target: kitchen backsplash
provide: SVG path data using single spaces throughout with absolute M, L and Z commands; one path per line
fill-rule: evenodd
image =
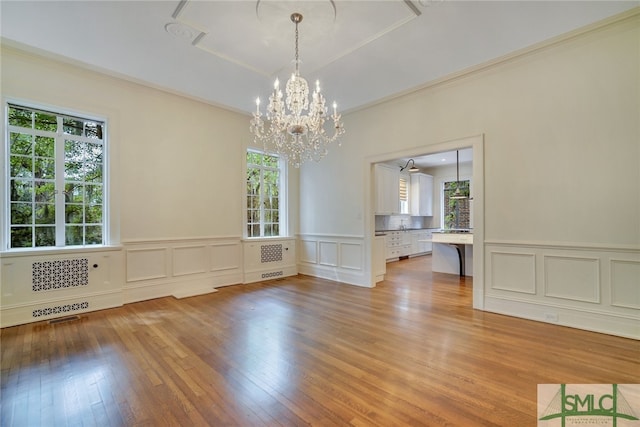
M 404 226 L 408 229 L 433 228 L 432 221 L 433 217 L 424 217 L 404 215 L 375 215 L 375 230 L 397 230 Z

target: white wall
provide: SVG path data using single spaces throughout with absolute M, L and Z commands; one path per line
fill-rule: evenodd
M 302 193 L 308 195 L 301 202 L 301 234 L 356 235 L 362 239 L 365 250 L 370 251 L 370 224 L 373 220 L 368 190 L 370 160 L 394 159 L 402 152 L 420 153 L 439 143 L 473 135 L 484 135 L 484 223 L 474 225 L 484 229 L 484 252 L 486 263 L 482 304 L 488 310 L 640 338 L 639 316 L 640 238 L 640 37 L 638 9 L 618 21 L 529 51 L 389 101 L 344 116 L 346 132 L 341 148 L 334 149 L 321 164 L 304 167 L 301 178 Z M 527 253 L 527 259 L 501 258 L 495 259 L 494 252 Z M 371 285 L 370 275 L 361 275 L 363 285 Z M 524 293 L 520 283 L 528 283 Z

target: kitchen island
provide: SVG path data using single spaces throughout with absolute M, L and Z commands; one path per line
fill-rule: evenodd
M 462 276 L 473 276 L 473 233 L 466 231 L 442 231 L 438 232 L 433 232 L 432 243 L 433 243 L 432 260 L 432 271 L 451 274 L 456 274 Z

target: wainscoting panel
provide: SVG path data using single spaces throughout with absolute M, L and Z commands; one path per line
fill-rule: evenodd
M 341 242 L 339 248 L 340 262 L 340 266 L 343 268 L 361 271 L 363 268 L 362 262 L 363 258 L 363 251 L 362 244 L 360 243 Z
M 348 284 L 366 287 L 375 287 L 375 276 L 371 270 L 370 264 L 367 260 L 367 243 L 364 237 L 358 236 L 315 234 L 305 234 L 299 236 L 301 251 L 298 261 L 298 271 L 303 274 L 324 278 Z
M 335 267 L 338 265 L 338 246 L 337 242 L 333 241 L 319 241 L 319 264 L 324 266 Z
M 490 254 L 489 269 L 486 271 L 489 276 L 492 289 L 496 289 L 529 294 L 536 294 L 536 275 L 535 254 L 519 253 L 512 253 L 492 251 Z
M 168 276 L 168 266 L 169 251 L 168 247 L 153 247 L 137 249 L 126 249 L 126 282 L 132 282 L 164 278 Z
M 210 245 L 210 267 L 211 271 L 218 271 L 240 269 L 242 264 L 242 259 L 241 244 L 238 240 L 237 242 L 219 243 Z
M 301 262 L 312 264 L 319 264 L 318 255 L 318 242 L 315 240 L 299 240 L 300 252 L 299 257 Z
M 617 259 L 610 259 L 610 266 L 611 296 L 611 304 L 614 306 L 631 308 L 636 309 L 640 309 L 640 261 Z
M 173 276 L 181 276 L 202 273 L 206 273 L 208 266 L 208 256 L 207 251 L 208 247 L 204 245 L 200 245 L 196 246 L 191 246 L 173 247 Z
M 640 339 L 640 248 L 599 246 L 583 246 L 572 244 L 546 244 L 531 242 L 490 242 L 485 242 L 485 293 L 484 298 L 485 310 L 520 317 L 632 338 Z
M 127 275 L 123 290 L 126 303 L 172 295 L 179 298 L 214 292 L 216 287 L 242 283 L 242 256 L 240 250 L 241 238 L 216 238 L 202 239 L 177 239 L 171 240 L 124 242 L 127 264 Z
M 544 262 L 545 296 L 594 303 L 600 303 L 600 278 L 599 259 L 595 258 L 573 257 L 564 256 L 544 255 Z

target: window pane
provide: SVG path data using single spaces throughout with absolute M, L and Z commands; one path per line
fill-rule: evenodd
M 42 202 L 55 203 L 55 183 L 51 181 L 35 181 L 35 202 Z
M 10 154 L 28 155 L 29 157 L 32 153 L 33 143 L 33 138 L 31 134 L 16 133 L 12 132 L 10 135 Z
M 83 231 L 84 227 L 82 226 L 66 225 L 65 241 L 66 245 L 83 245 Z
M 34 128 L 38 130 L 53 131 L 53 132 L 57 131 L 57 121 L 56 117 L 57 116 L 39 112 L 35 112 Z
M 34 170 L 34 174 L 36 178 L 47 179 L 55 179 L 54 173 L 55 169 L 55 160 L 51 158 L 36 158 L 34 165 L 35 166 Z
M 31 201 L 33 193 L 33 181 L 27 180 L 13 179 L 15 180 L 11 180 L 10 187 L 10 201 Z
M 97 224 L 102 223 L 102 205 L 93 205 L 91 206 L 87 206 L 85 210 L 85 223 L 90 223 Z
M 65 204 L 65 224 L 79 224 L 83 223 L 83 206 L 74 204 Z
M 274 156 L 264 155 L 263 160 L 264 167 L 265 166 L 273 168 L 277 168 L 278 166 L 278 158 Z
M 103 240 L 102 239 L 102 226 L 86 226 L 86 239 L 85 244 L 89 245 L 90 244 L 102 244 Z
M 85 163 L 85 182 L 97 182 L 101 183 L 103 180 L 102 164 L 96 163 L 98 164 Z
M 85 193 L 86 199 L 85 203 L 90 204 L 102 204 L 103 199 L 102 186 L 100 185 L 85 185 Z
M 92 163 L 102 163 L 103 152 L 103 148 L 101 144 L 96 144 L 88 143 L 86 146 L 86 160 Z
M 85 122 L 85 136 L 90 138 L 103 139 L 102 125 L 98 123 L 87 121 L 89 122 Z
M 13 125 L 22 127 L 27 128 L 32 128 L 32 112 L 29 110 L 22 109 L 14 107 L 9 107 L 9 115 L 8 119 L 9 125 Z
M 35 227 L 35 234 L 36 242 L 35 247 L 44 247 L 55 246 L 55 227 Z
M 55 204 L 36 204 L 35 219 L 35 224 L 55 224 Z
M 80 162 L 66 162 L 65 165 L 65 181 L 82 181 L 84 176 L 83 172 L 82 163 Z
M 82 142 L 70 140 L 65 140 L 65 162 L 77 162 L 81 163 L 84 161 L 86 152 L 86 144 Z
M 17 156 L 10 156 L 10 173 L 12 177 L 33 177 L 33 161 L 31 157 Z
M 83 135 L 83 121 L 68 118 L 64 118 L 63 123 L 63 133 L 71 135 Z
M 11 227 L 11 247 L 14 248 L 32 247 L 32 227 Z
M 261 165 L 262 163 L 262 155 L 259 153 L 248 151 L 247 154 L 247 164 Z
M 35 136 L 35 156 L 54 158 L 55 156 L 55 138 L 50 137 Z
M 26 225 L 33 223 L 33 208 L 31 203 L 11 203 L 11 225 L 19 225 L 21 224 Z
M 82 184 L 72 183 L 66 183 L 65 186 L 65 203 L 84 203 L 84 187 Z

